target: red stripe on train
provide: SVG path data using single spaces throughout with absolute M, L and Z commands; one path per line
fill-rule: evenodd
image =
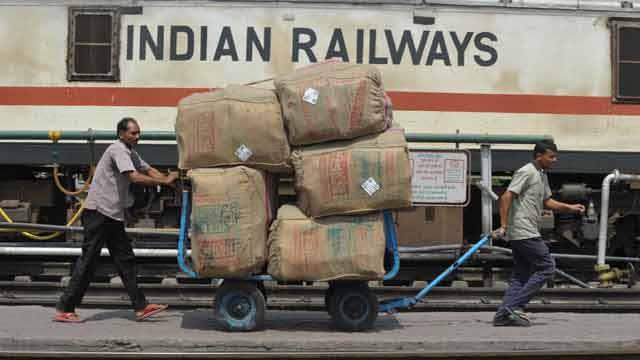
M 482 112 L 582 115 L 640 115 L 640 105 L 626 104 L 613 104 L 609 97 L 537 95 L 491 94 L 389 91 L 395 110 L 410 111 Z M 49 106 L 130 106 L 169 107 L 176 106 L 180 99 L 194 92 L 201 92 L 210 90 L 205 88 L 145 88 L 123 87 L 0 87 L 0 105 Z

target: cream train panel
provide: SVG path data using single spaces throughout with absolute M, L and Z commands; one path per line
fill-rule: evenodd
M 618 151 L 638 151 L 637 135 L 640 131 L 640 123 L 636 118 L 582 115 L 516 114 L 491 113 L 400 112 L 395 118 L 405 127 L 406 132 L 447 133 L 454 133 L 458 128 L 462 133 L 523 135 L 540 134 L 551 134 L 561 150 L 610 151 L 614 148 Z M 530 148 L 530 145 L 521 146 L 493 145 L 495 149 L 506 148 Z
M 143 15 L 122 15 L 121 34 L 121 83 L 99 83 L 92 86 L 186 87 L 218 87 L 233 83 L 254 81 L 292 70 L 313 60 L 323 60 L 328 54 L 348 60 L 375 63 L 380 66 L 389 89 L 413 91 L 605 96 L 609 95 L 609 38 L 605 17 L 593 15 L 550 16 L 543 13 L 518 12 L 506 13 L 474 13 L 443 9 L 434 10 L 435 25 L 413 25 L 413 7 L 376 8 L 339 6 L 324 8 L 296 6 L 232 6 L 217 4 L 206 6 L 163 7 L 156 4 L 144 8 Z M 12 65 L 0 68 L 0 84 L 43 86 L 48 85 L 83 86 L 87 83 L 66 81 L 67 10 L 60 6 L 0 6 L 0 35 L 3 39 L 0 55 Z M 156 43 L 162 35 L 161 60 L 155 57 L 149 45 L 141 46 L 142 33 L 148 34 Z M 171 51 L 185 55 L 189 36 L 194 47 L 186 60 L 171 60 Z M 269 38 L 270 50 L 260 54 L 257 44 L 264 45 Z M 315 37 L 315 44 L 304 50 L 311 37 Z M 170 40 L 172 31 L 176 34 L 175 47 Z
M 398 120 L 411 132 L 454 133 L 531 134 L 551 134 L 563 150 L 640 151 L 640 145 L 631 137 L 638 132 L 640 110 L 632 105 L 622 109 L 611 105 L 610 33 L 606 21 L 616 13 L 548 10 L 459 7 L 418 7 L 395 5 L 358 6 L 327 4 L 266 4 L 262 2 L 190 2 L 177 6 L 174 2 L 142 1 L 132 3 L 143 8 L 142 15 L 123 15 L 120 28 L 120 82 L 67 82 L 66 73 L 68 4 L 78 5 L 83 2 L 45 1 L 46 5 L 7 5 L 0 2 L 0 57 L 5 65 L 0 67 L 0 121 L 4 130 L 48 130 L 54 128 L 81 130 L 89 128 L 110 130 L 121 116 L 134 116 L 140 120 L 144 130 L 172 130 L 175 119 L 176 90 L 213 88 L 267 78 L 328 57 L 337 57 L 354 62 L 374 63 L 382 70 L 384 85 L 390 92 Z M 414 24 L 414 10 L 421 16 L 434 17 L 434 25 Z M 132 88 L 145 88 L 134 97 L 125 91 Z M 159 45 L 155 54 L 144 36 Z
M 0 106 L 0 119 L 2 130 L 22 130 L 37 129 L 46 123 L 45 130 L 85 130 L 89 129 L 115 131 L 116 124 L 122 117 L 130 116 L 140 120 L 141 130 L 173 131 L 177 108 L 169 107 L 107 107 L 85 106 Z M 23 119 L 17 122 L 8 119 Z

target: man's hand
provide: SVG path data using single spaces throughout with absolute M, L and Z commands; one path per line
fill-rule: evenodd
M 492 232 L 492 234 L 491 234 L 493 239 L 498 240 L 504 239 L 504 238 L 506 234 L 506 228 L 504 227 L 500 227 Z
M 570 211 L 579 214 L 583 214 L 585 211 L 585 206 L 581 204 L 571 204 L 573 205 L 569 205 Z
M 179 176 L 178 172 L 170 172 L 167 176 L 165 181 L 165 185 L 168 186 L 175 188 L 175 183 Z

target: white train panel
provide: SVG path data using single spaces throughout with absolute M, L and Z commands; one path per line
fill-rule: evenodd
M 177 6 L 173 3 L 141 1 L 142 15 L 122 15 L 120 29 L 120 82 L 67 82 L 67 50 L 68 6 L 8 6 L 0 4 L 0 55 L 4 66 L 0 66 L 0 118 L 4 129 L 27 130 L 47 130 L 53 128 L 80 130 L 90 128 L 111 130 L 118 119 L 125 115 L 139 118 L 145 130 L 172 130 L 177 99 L 189 92 L 264 79 L 328 57 L 338 57 L 351 62 L 375 63 L 382 71 L 385 84 L 395 104 L 396 117 L 410 132 L 521 134 L 552 134 L 562 149 L 593 151 L 640 151 L 640 146 L 631 138 L 639 129 L 640 104 L 612 104 L 611 35 L 608 26 L 609 13 L 544 10 L 442 7 L 303 5 L 205 3 Z M 414 24 L 414 15 L 433 18 L 434 25 Z

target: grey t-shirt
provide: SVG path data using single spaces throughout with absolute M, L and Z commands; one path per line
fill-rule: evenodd
M 506 237 L 507 240 L 519 240 L 537 237 L 540 237 L 539 226 L 541 219 L 545 200 L 551 197 L 551 192 L 546 174 L 532 163 L 528 163 L 516 171 L 507 190 L 518 195 L 514 198 L 511 205 L 508 216 L 508 225 Z
M 133 195 L 129 192 L 130 181 L 125 172 L 136 171 L 146 173 L 150 168 L 149 164 L 142 160 L 136 151 L 127 147 L 122 141 L 117 141 L 108 147 L 98 163 L 85 203 L 85 208 L 96 210 L 102 214 L 118 221 L 124 221 L 124 210 L 132 205 L 134 201 Z

